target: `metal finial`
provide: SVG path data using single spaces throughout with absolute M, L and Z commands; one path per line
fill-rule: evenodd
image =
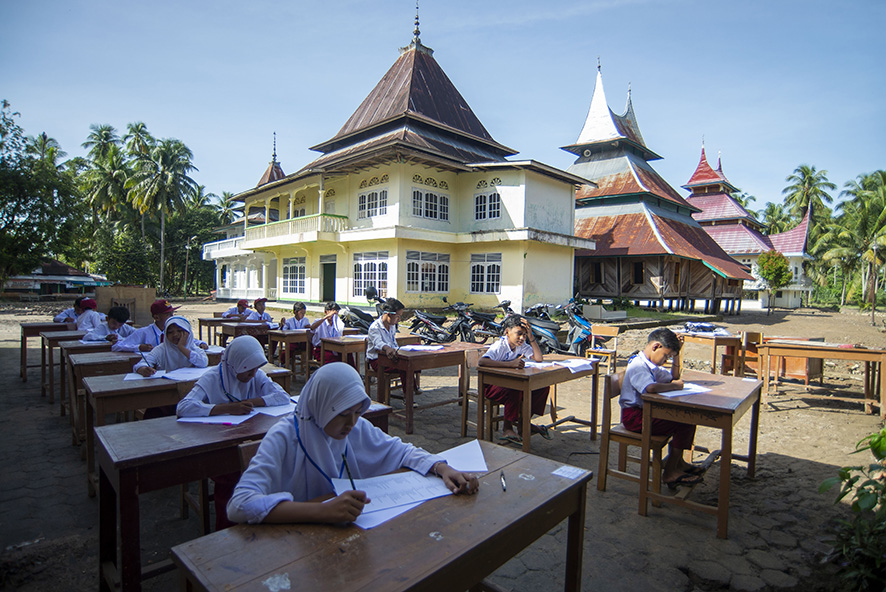
M 273 147 L 272 162 L 276 162 L 277 155 L 276 154 L 276 133 L 274 130 L 273 135 Z
M 597 66 L 598 72 L 601 72 L 601 63 L 600 56 L 598 56 L 598 62 Z
M 631 83 L 629 80 L 628 87 L 628 96 L 630 99 L 631 93 Z
M 704 134 L 702 136 L 702 149 L 704 149 L 705 145 L 705 141 Z
M 419 16 L 419 0 L 416 0 L 416 9 L 415 22 L 414 37 L 414 41 L 416 44 L 420 43 L 420 39 Z

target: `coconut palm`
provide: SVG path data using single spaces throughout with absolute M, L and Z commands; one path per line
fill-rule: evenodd
M 93 208 L 105 212 L 110 212 L 128 201 L 128 192 L 126 188 L 126 183 L 131 173 L 121 149 L 116 145 L 111 145 L 104 159 L 93 161 L 91 166 L 83 175 L 84 185 L 86 196 Z
M 836 185 L 828 180 L 826 170 L 817 171 L 815 166 L 801 164 L 785 180 L 791 184 L 783 189 L 782 193 L 785 197 L 785 204 L 792 216 L 797 220 L 801 219 L 811 206 L 812 212 L 810 219 L 811 223 L 820 221 L 819 214 L 825 214 L 825 203 L 829 204 L 834 200 L 828 191 L 836 190 Z
M 213 193 L 206 193 L 204 185 L 197 185 L 194 193 L 188 197 L 185 203 L 186 206 L 189 211 L 197 210 L 202 208 L 209 207 L 213 201 L 218 199 L 217 195 Z
M 135 159 L 139 156 L 148 154 L 151 148 L 156 144 L 156 140 L 149 132 L 144 122 L 135 122 L 127 124 L 127 131 L 122 138 L 127 152 L 131 159 Z
M 241 207 L 234 198 L 234 192 L 224 191 L 217 206 L 218 213 L 222 224 L 227 224 L 233 221 L 237 216 Z
M 762 222 L 768 226 L 767 234 L 777 234 L 785 231 L 791 226 L 792 222 L 791 218 L 783 204 L 779 204 L 768 202 L 762 213 Z
M 37 158 L 42 161 L 48 162 L 54 167 L 58 168 L 60 159 L 65 157 L 68 154 L 62 150 L 60 144 L 53 138 L 44 132 L 35 137 L 28 137 L 26 140 L 26 153 Z
M 162 139 L 146 154 L 137 158 L 135 171 L 127 184 L 133 202 L 143 214 L 151 210 L 159 212 L 161 224 L 160 232 L 161 242 L 160 265 L 160 291 L 164 292 L 165 240 L 165 219 L 174 209 L 183 205 L 185 201 L 196 192 L 197 184 L 188 174 L 198 169 L 192 164 L 193 154 L 179 139 Z
M 81 146 L 88 151 L 88 157 L 94 161 L 105 158 L 111 146 L 120 144 L 120 140 L 115 128 L 108 124 L 92 124 L 87 139 Z

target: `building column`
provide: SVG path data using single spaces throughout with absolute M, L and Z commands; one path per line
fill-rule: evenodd
M 293 192 L 289 192 L 288 197 L 288 218 L 291 219 L 293 218 L 293 214 L 294 196 Z
M 221 279 L 221 267 L 217 260 L 215 263 L 215 284 L 217 295 L 219 289 L 222 288 Z
M 270 222 L 269 211 L 270 213 L 270 198 L 265 199 L 265 222 L 266 224 Z
M 325 191 L 324 184 L 324 178 L 321 172 L 319 179 L 319 185 L 318 208 L 318 214 L 324 214 L 324 195 Z
M 261 279 L 262 281 L 262 297 L 268 298 L 268 286 L 267 282 L 268 278 L 268 271 L 269 265 L 267 261 L 262 261 L 262 275 Z

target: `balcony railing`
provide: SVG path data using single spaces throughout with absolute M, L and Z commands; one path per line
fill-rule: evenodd
M 347 229 L 348 216 L 344 216 L 324 214 L 317 214 L 265 224 L 247 228 L 245 237 L 246 241 L 250 241 L 270 239 L 315 232 L 336 233 Z
M 210 243 L 203 244 L 203 259 L 206 260 L 216 258 L 212 253 L 228 250 L 240 250 L 244 237 L 237 237 Z

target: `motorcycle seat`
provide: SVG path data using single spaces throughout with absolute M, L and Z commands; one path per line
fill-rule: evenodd
M 350 308 L 350 311 L 362 320 L 371 323 L 375 320 L 370 314 L 356 308 Z
M 473 312 L 471 314 L 472 317 L 480 320 L 489 321 L 494 321 L 497 315 L 493 313 Z
M 435 315 L 422 311 L 416 310 L 415 313 L 417 315 L 425 318 L 439 325 L 443 324 L 447 321 L 447 317 L 443 315 Z
M 560 330 L 560 325 L 556 322 L 548 320 L 531 317 L 525 317 L 531 325 L 541 328 L 556 332 Z

